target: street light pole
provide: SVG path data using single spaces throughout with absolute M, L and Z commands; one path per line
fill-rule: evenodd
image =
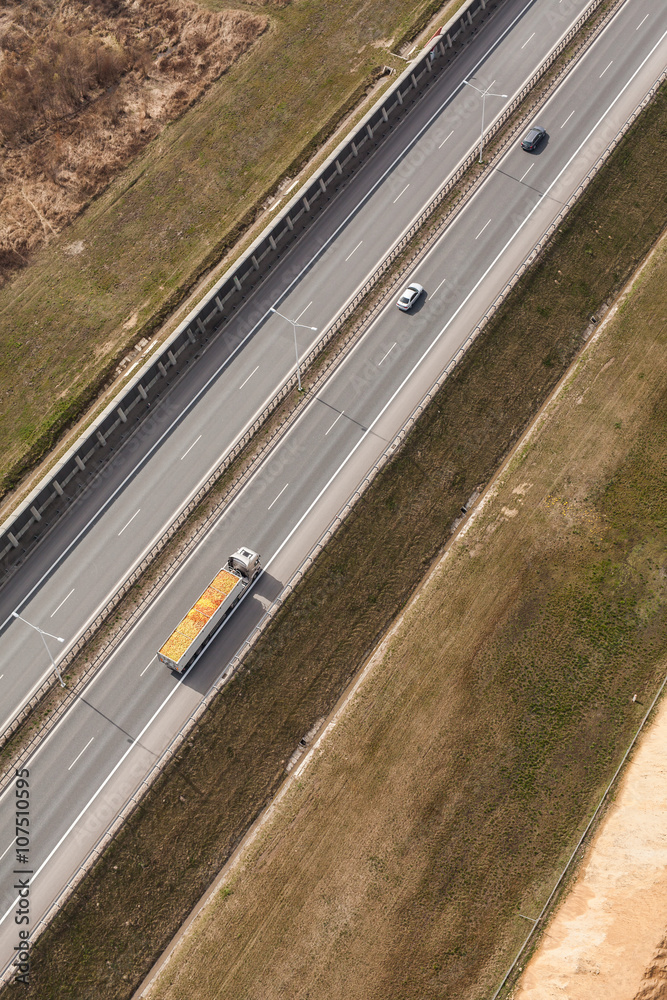
M 296 331 L 297 326 L 311 331 L 316 332 L 317 328 L 301 324 L 285 316 L 273 307 L 270 307 L 270 311 L 292 325 L 293 329 L 294 337 L 295 356 L 296 362 L 298 385 L 298 391 L 301 392 L 302 388 L 300 374 L 300 363 L 298 351 Z
M 12 616 L 17 618 L 33 629 L 38 632 L 41 636 L 55 672 L 60 682 L 61 687 L 65 688 L 66 686 L 59 669 L 46 642 L 46 635 L 61 643 L 64 642 L 64 639 L 51 634 L 45 631 L 23 618 L 18 612 L 14 611 Z
M 478 92 L 482 97 L 482 118 L 481 127 L 480 146 L 479 163 L 483 163 L 482 155 L 483 151 L 484 129 L 485 107 L 485 100 L 487 96 L 502 98 L 507 98 L 508 95 L 502 94 L 491 93 L 490 89 L 496 81 L 494 79 L 485 90 L 481 90 L 465 79 L 463 84 L 467 85 Z

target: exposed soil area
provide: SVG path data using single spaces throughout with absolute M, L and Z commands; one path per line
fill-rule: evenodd
M 634 1000 L 663 1000 L 667 993 L 667 775 L 665 764 L 667 749 L 667 703 L 663 702 L 654 724 L 647 730 L 629 767 L 618 794 L 587 855 L 578 878 L 549 925 L 537 951 L 524 972 L 512 1000 Z
M 266 17 L 241 10 L 213 12 L 190 0 L 64 0 L 57 4 L 44 0 L 7 0 L 0 20 L 0 282 L 29 259 L 31 252 L 51 235 L 61 230 L 141 148 L 192 102 L 252 44 L 268 24 Z M 80 253 L 84 248 L 75 242 L 69 248 L 70 255 Z
M 667 539 L 667 351 L 663 278 L 655 293 L 646 276 L 620 317 L 643 317 L 638 327 L 613 326 L 586 358 L 552 415 L 517 457 L 509 477 L 419 601 L 378 669 L 333 738 L 346 739 L 320 758 L 288 814 L 288 831 L 267 842 L 254 867 L 266 880 L 233 886 L 234 918 L 225 937 L 213 927 L 211 960 L 176 974 L 172 996 L 415 997 L 482 998 L 508 965 L 527 929 L 520 915 L 537 913 L 642 713 L 632 694 L 646 701 L 667 656 L 667 588 L 661 561 Z M 326 716 L 383 631 L 390 626 L 448 538 L 453 520 L 476 486 L 489 480 L 579 349 L 589 316 L 634 269 L 666 224 L 667 102 L 663 91 L 636 126 L 655 141 L 639 144 L 633 130 L 559 232 L 537 269 L 525 278 L 427 410 L 399 453 L 368 490 L 315 565 L 112 845 L 34 947 L 30 987 L 8 986 L 1 995 L 46 1000 L 128 998 L 280 784 L 289 758 L 318 718 Z

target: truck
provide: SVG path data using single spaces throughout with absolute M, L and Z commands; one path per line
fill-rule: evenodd
M 240 547 L 229 559 L 225 567 L 219 571 L 157 653 L 158 659 L 177 673 L 182 673 L 233 608 L 237 605 L 261 571 L 260 558 L 257 553 L 245 547 Z

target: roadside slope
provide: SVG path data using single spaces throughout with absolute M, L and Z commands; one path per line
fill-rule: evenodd
M 335 729 L 326 737 L 188 936 L 150 996 L 156 1000 L 218 996 L 348 998 L 488 996 L 528 930 L 523 917 L 537 914 L 610 773 L 644 711 L 631 695 L 647 702 L 666 666 L 667 584 L 661 562 L 667 537 L 667 245 L 661 251 L 517 452 L 467 531 L 460 535 L 382 648 Z

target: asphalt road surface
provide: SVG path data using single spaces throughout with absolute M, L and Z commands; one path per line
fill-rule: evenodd
M 58 662 L 263 409 L 296 366 L 292 325 L 269 311 L 274 305 L 283 315 L 302 324 L 297 330 L 299 356 L 305 355 L 480 138 L 481 109 L 479 93 L 462 83 L 466 77 L 480 89 L 486 87 L 509 98 L 486 98 L 487 121 L 500 114 L 591 0 L 510 0 L 451 69 L 443 74 L 405 121 L 392 132 L 346 190 L 340 194 L 246 304 L 225 331 L 152 413 L 133 437 L 0 592 L 0 733 L 53 669 L 44 642 Z M 63 640 L 45 639 L 11 614 L 16 609 L 27 621 Z
M 411 276 L 425 287 L 428 295 L 410 315 L 389 305 L 316 396 L 306 402 L 299 419 L 217 523 L 29 762 L 32 797 L 31 912 L 33 927 L 208 690 L 331 519 L 350 496 L 489 305 L 664 68 L 667 51 L 667 8 L 647 0 L 629 0 L 538 116 L 549 137 L 536 155 L 524 153 L 516 143 Z M 156 650 L 227 557 L 241 543 L 262 552 L 266 572 L 191 670 L 179 679 L 156 661 Z M 146 488 L 126 503 L 125 490 L 104 516 L 105 530 L 96 541 L 89 575 L 82 580 L 76 573 L 49 596 L 48 609 L 75 607 L 110 554 L 122 545 L 137 554 L 142 546 L 143 515 L 152 516 L 159 499 Z M 295 317 L 302 309 L 315 326 L 331 311 L 329 293 L 343 283 L 350 252 L 353 259 L 370 237 L 391 218 L 385 193 L 382 209 L 350 240 L 346 228 L 321 259 L 325 282 L 307 291 L 295 287 L 284 310 Z M 0 799 L 0 968 L 10 959 L 17 936 L 13 869 L 15 864 L 14 789 L 7 790 Z M 175 489 L 185 464 L 207 437 L 191 409 L 169 437 L 173 460 L 163 463 L 161 494 Z M 248 362 L 245 347 L 229 365 L 213 396 L 240 385 L 259 361 Z M 513 28 L 513 57 L 503 71 L 534 43 L 521 18 Z M 451 130 L 446 107 L 437 126 L 443 139 Z M 501 70 L 478 69 L 476 78 L 488 84 Z M 513 92 L 500 74 L 494 86 Z M 428 169 L 419 181 L 423 201 Z

